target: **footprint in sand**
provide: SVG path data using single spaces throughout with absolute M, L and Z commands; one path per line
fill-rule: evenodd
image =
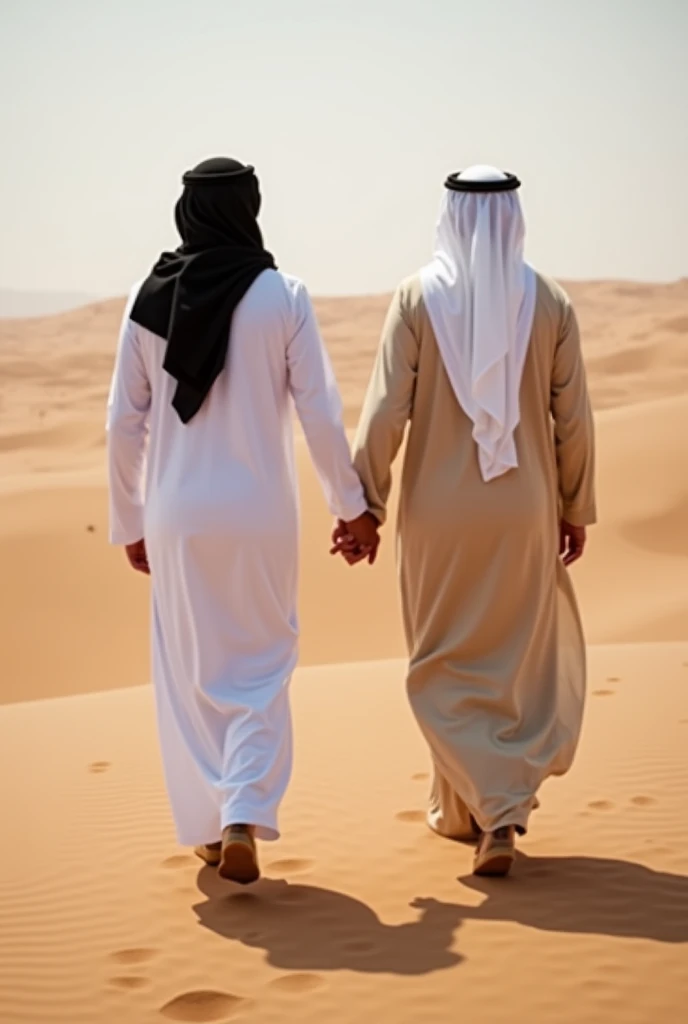
M 138 965 L 146 963 L 153 959 L 157 954 L 157 950 L 145 948 L 131 948 L 116 951 L 110 954 L 110 958 L 116 963 L 124 965 Z
M 209 1022 L 224 1021 L 246 1003 L 244 999 L 232 994 L 208 990 L 198 990 L 184 993 L 176 997 L 160 1008 L 159 1013 L 170 1020 L 200 1024 L 205 1024 Z
M 423 823 L 426 819 L 426 815 L 424 811 L 420 810 L 410 810 L 406 811 L 401 811 L 395 815 L 396 820 L 406 823 Z
M 631 804 L 637 807 L 647 807 L 652 806 L 656 804 L 656 800 L 650 797 L 639 795 L 641 796 L 636 796 L 631 799 Z
M 614 691 L 602 689 L 593 691 L 593 696 L 607 696 L 614 695 Z
M 412 776 L 412 781 L 425 781 L 429 779 L 429 773 L 425 772 L 420 772 L 422 773 L 417 773 Z
M 185 855 L 175 855 L 168 858 L 161 863 L 161 866 L 166 869 L 173 870 L 178 870 L 195 864 L 196 862 L 192 857 Z
M 89 772 L 95 774 L 100 774 L 105 772 L 109 770 L 111 766 L 111 763 L 106 761 L 96 761 L 89 764 L 88 769 Z
M 588 803 L 588 807 L 593 810 L 607 811 L 613 809 L 614 805 L 611 801 L 603 800 L 597 800 Z
M 313 860 L 303 859 L 284 859 L 271 862 L 267 866 L 271 871 L 282 872 L 286 874 L 296 874 L 305 872 L 311 869 L 314 865 Z
M 286 994 L 297 995 L 313 991 L 324 984 L 324 980 L 321 976 L 311 973 L 301 972 L 283 976 L 274 980 L 269 983 L 269 988 Z
M 141 989 L 145 987 L 149 984 L 149 978 L 138 976 L 119 976 L 110 979 L 110 985 L 119 989 L 132 991 Z

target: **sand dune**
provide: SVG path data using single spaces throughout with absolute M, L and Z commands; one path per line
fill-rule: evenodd
M 64 420 L 86 424 L 93 416 L 100 426 L 112 360 L 113 347 L 123 310 L 123 299 L 106 300 L 52 317 L 0 321 L 0 396 L 3 412 L 1 437 L 14 432 L 47 428 Z M 688 387 L 688 364 L 685 354 L 688 284 L 687 279 L 667 285 L 639 285 L 612 282 L 572 283 L 565 285 L 575 301 L 581 323 L 594 403 L 599 410 L 687 393 Z M 388 302 L 387 297 L 318 299 L 315 306 L 333 359 L 343 395 L 349 425 L 355 423 Z
M 3 700 L 22 700 L 140 684 L 148 680 L 148 582 L 130 571 L 121 553 L 107 546 L 107 496 L 102 468 L 67 477 L 59 472 L 13 477 L 14 491 L 6 480 L 0 523 L 0 548 L 5 584 L 0 592 L 0 614 L 5 625 Z M 589 553 L 574 574 L 590 643 L 688 640 L 688 475 L 680 469 L 688 465 L 688 397 L 600 412 L 598 416 L 600 525 L 592 532 Z M 350 569 L 327 554 L 331 521 L 302 440 L 298 448 L 303 507 L 303 549 L 301 574 L 302 664 L 398 657 L 405 653 L 396 586 L 393 527 L 384 532 L 380 559 L 372 571 L 366 564 Z M 93 453 L 71 450 L 77 459 Z
M 403 697 L 404 651 L 396 590 L 392 531 L 386 532 L 378 566 L 349 569 L 326 553 L 330 522 L 304 443 L 297 441 L 304 521 L 301 593 L 302 657 L 294 688 L 297 743 L 296 777 L 284 810 L 284 840 L 262 850 L 267 876 L 251 894 L 229 891 L 174 843 L 156 748 L 147 651 L 148 586 L 108 544 L 103 420 L 121 299 L 37 320 L 0 321 L 0 622 L 0 763 L 4 817 L 0 838 L 0 1016 L 1 1024 L 147 1024 L 154 1021 L 361 1022 L 378 1019 L 405 1024 L 440 1024 L 453 1019 L 499 1024 L 520 1015 L 535 1022 L 647 1024 L 682 1019 L 687 996 L 688 866 L 685 819 L 688 656 L 688 281 L 653 286 L 608 282 L 569 285 L 584 329 L 586 357 L 598 424 L 600 522 L 575 577 L 591 649 L 591 693 L 580 760 L 571 776 L 548 786 L 514 880 L 499 889 L 469 877 L 471 851 L 430 836 L 422 822 L 428 770 L 426 754 Z M 356 422 L 387 298 L 319 300 L 319 315 L 341 385 L 349 427 Z
M 428 758 L 403 699 L 403 663 L 385 662 L 301 669 L 294 684 L 297 761 L 293 786 L 284 807 L 284 841 L 262 848 L 266 877 L 250 892 L 237 892 L 175 845 L 157 757 L 151 691 L 143 688 L 4 707 L 0 714 L 0 772 L 14 781 L 6 790 L 0 890 L 0 1019 L 6 1024 L 142 1024 L 157 1021 L 355 1022 L 380 1020 L 408 1024 L 443 1024 L 454 1019 L 499 1024 L 515 1019 L 572 1023 L 679 1021 L 688 995 L 685 967 L 688 921 L 685 791 L 688 786 L 688 645 L 598 648 L 592 651 L 591 694 L 580 759 L 572 775 L 546 787 L 531 835 L 523 843 L 518 875 L 505 885 L 470 877 L 471 850 L 431 836 L 422 823 Z
M 55 317 L 0 323 L 0 383 L 4 414 L 0 434 L 0 543 L 6 584 L 0 598 L 5 630 L 3 699 L 17 700 L 138 684 L 148 679 L 146 583 L 127 571 L 120 553 L 106 547 L 107 507 L 103 469 L 103 411 L 122 301 L 111 300 Z M 682 522 L 688 495 L 688 480 L 679 468 L 688 464 L 688 404 L 685 381 L 677 369 L 685 344 L 681 319 L 688 297 L 688 281 L 662 286 L 601 283 L 568 286 L 581 312 L 591 389 L 598 409 L 600 525 L 593 531 L 589 555 L 575 575 L 591 642 L 688 640 L 687 538 Z M 392 532 L 388 530 L 376 571 L 350 570 L 326 554 L 329 518 L 305 450 L 300 446 L 299 463 L 303 491 L 302 660 L 305 664 L 403 655 L 404 647 L 397 607 Z M 387 300 L 378 298 L 319 300 L 319 313 L 344 396 L 349 424 L 357 418 Z M 654 361 L 635 377 L 635 336 L 643 332 Z M 353 607 L 361 610 L 356 630 L 341 630 L 341 618 Z M 685 354 L 680 369 L 688 374 Z

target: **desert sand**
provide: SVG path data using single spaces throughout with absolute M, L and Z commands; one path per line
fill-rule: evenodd
M 637 1024 L 683 1019 L 688 997 L 688 487 L 688 280 L 663 286 L 600 282 L 567 285 L 579 310 L 598 428 L 600 521 L 575 579 L 590 645 L 590 694 L 580 755 L 569 777 L 549 783 L 511 880 L 487 882 L 470 876 L 472 850 L 430 835 L 422 822 L 429 762 L 404 697 L 404 649 L 396 591 L 392 532 L 387 530 L 377 566 L 349 568 L 328 556 L 329 518 L 302 440 L 297 441 L 303 506 L 301 603 L 302 659 L 293 687 L 297 748 L 295 776 L 284 809 L 282 842 L 261 848 L 265 878 L 249 891 L 235 891 L 175 844 L 158 758 L 147 649 L 148 587 L 107 544 L 104 409 L 122 301 L 114 300 L 40 319 L 0 320 L 0 703 L 0 760 L 3 824 L 0 834 L 0 1021 L 4 1024 L 153 1024 L 157 1021 L 442 1024 L 456 1019 L 483 1024 L 512 1021 Z M 319 300 L 318 311 L 343 394 L 348 427 L 355 425 L 387 301 L 386 297 Z

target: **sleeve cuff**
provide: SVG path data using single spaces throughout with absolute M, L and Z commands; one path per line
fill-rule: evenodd
M 136 542 L 144 538 L 143 512 L 142 508 L 138 515 L 134 514 L 127 520 L 127 524 L 119 523 L 110 527 L 109 536 L 109 541 L 112 546 L 125 546 Z
M 585 527 L 594 525 L 597 521 L 597 514 L 596 507 L 593 505 L 583 509 L 577 509 L 564 506 L 562 514 L 564 520 L 574 526 Z
M 362 497 L 357 501 L 344 506 L 340 506 L 333 510 L 335 517 L 345 522 L 349 522 L 359 517 L 369 510 L 364 497 Z

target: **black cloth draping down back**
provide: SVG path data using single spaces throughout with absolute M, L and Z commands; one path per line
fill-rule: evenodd
M 258 181 L 252 168 L 227 158 L 214 158 L 203 162 L 183 177 L 184 190 L 175 208 L 175 221 L 183 243 L 173 252 L 163 252 L 141 287 L 130 314 L 132 320 L 167 341 L 163 367 L 177 382 L 172 404 L 183 423 L 188 423 L 199 410 L 226 361 L 234 310 L 257 276 L 266 269 L 277 269 L 273 257 L 265 250 L 257 220 L 261 201 Z

